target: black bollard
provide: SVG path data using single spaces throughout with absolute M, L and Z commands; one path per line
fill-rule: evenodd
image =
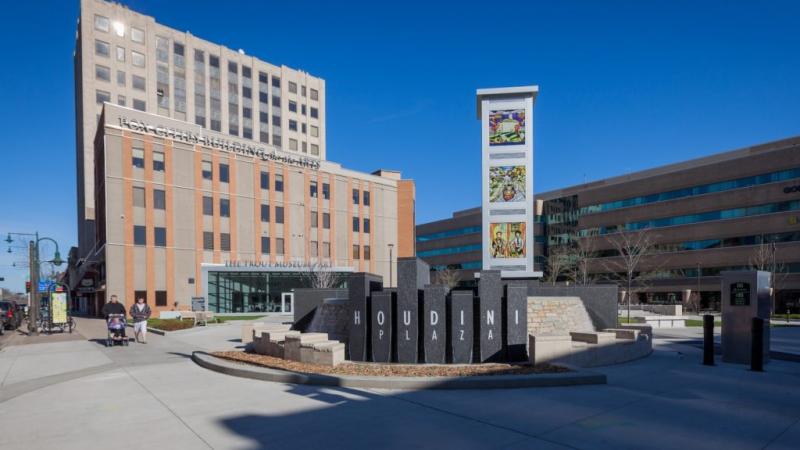
M 751 371 L 763 372 L 763 360 L 764 356 L 763 354 L 764 332 L 764 319 L 755 316 L 752 320 L 752 330 L 751 353 Z
M 714 358 L 714 336 L 713 332 L 714 324 L 714 315 L 704 315 L 703 318 L 704 340 L 703 351 L 703 364 L 711 366 L 715 365 Z

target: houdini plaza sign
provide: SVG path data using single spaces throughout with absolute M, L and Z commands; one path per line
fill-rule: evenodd
M 164 138 L 168 138 L 190 144 L 198 144 L 219 150 L 256 158 L 266 161 L 274 161 L 301 167 L 317 170 L 321 167 L 318 160 L 301 156 L 297 157 L 280 152 L 275 149 L 233 141 L 217 137 L 205 135 L 171 127 L 150 124 L 138 119 L 131 119 L 120 116 L 119 121 L 120 127 L 129 129 L 133 131 L 152 134 Z

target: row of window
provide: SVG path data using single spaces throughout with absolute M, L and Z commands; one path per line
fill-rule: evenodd
M 94 26 L 95 30 L 103 32 L 110 32 L 113 27 L 113 32 L 119 37 L 125 37 L 125 26 L 123 23 L 116 21 L 112 23 L 109 18 L 101 15 L 94 15 Z M 131 41 L 141 44 L 145 44 L 145 31 L 136 27 L 131 27 L 130 34 Z
M 470 226 L 457 229 L 448 230 L 440 232 L 432 233 L 423 235 L 419 235 L 416 237 L 417 242 L 424 242 L 441 239 L 449 237 L 458 236 L 467 234 L 480 233 L 481 231 L 481 226 Z
M 429 268 L 433 271 L 438 271 L 450 269 L 452 270 L 473 269 L 481 270 L 482 266 L 482 261 L 471 261 L 469 262 L 459 263 L 444 265 L 434 265 Z
M 800 168 L 793 168 L 784 170 L 758 175 L 701 185 L 670 191 L 625 199 L 621 200 L 588 206 L 581 208 L 581 213 L 593 213 L 657 202 L 682 198 L 724 191 L 800 178 Z
M 450 247 L 444 248 L 421 251 L 417 251 L 417 256 L 422 257 L 437 256 L 454 254 L 481 250 L 481 244 L 470 244 L 470 245 Z
M 167 291 L 163 290 L 155 290 L 155 306 L 167 306 Z M 138 300 L 140 298 L 144 299 L 145 303 L 149 303 L 147 291 L 138 290 L 134 292 L 134 299 Z
M 795 242 L 800 241 L 800 231 L 793 232 L 771 233 L 766 234 L 742 236 L 719 239 L 711 239 L 673 243 L 660 243 L 653 246 L 654 252 L 673 252 L 703 250 L 719 248 L 726 248 L 753 245 L 759 245 L 763 243 L 776 243 Z M 596 257 L 614 257 L 619 255 L 618 250 L 608 249 L 597 252 Z
M 648 220 L 613 226 L 603 226 L 580 230 L 579 235 L 584 236 L 603 235 L 617 232 L 621 230 L 640 230 L 648 228 L 656 228 L 730 219 L 766 214 L 800 210 L 800 200 L 794 200 L 732 209 L 712 211 L 701 213 Z
M 107 102 L 111 103 L 111 93 L 106 91 L 100 90 L 96 90 L 96 100 L 97 104 L 101 104 Z M 137 110 L 144 112 L 146 111 L 146 101 L 139 99 L 132 99 L 132 107 Z M 117 104 L 121 106 L 126 106 L 126 97 L 122 95 L 118 95 L 117 100 Z
M 133 167 L 143 169 L 145 168 L 144 149 L 142 148 L 134 147 L 132 150 L 132 163 Z M 154 171 L 163 172 L 165 171 L 165 161 L 164 152 L 160 151 L 153 151 L 152 154 L 153 158 L 152 163 L 152 168 Z

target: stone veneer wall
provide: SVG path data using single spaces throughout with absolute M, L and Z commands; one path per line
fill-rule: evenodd
M 565 335 L 572 331 L 595 331 L 595 328 L 583 302 L 580 297 L 555 297 L 533 296 L 528 298 L 527 314 L 528 324 L 528 334 L 537 336 L 546 335 Z

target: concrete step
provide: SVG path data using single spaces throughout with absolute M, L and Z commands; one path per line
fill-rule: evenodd
M 615 333 L 617 339 L 633 340 L 637 340 L 640 334 L 640 330 L 634 329 L 609 328 L 604 330 L 606 332 Z
M 594 344 L 613 342 L 616 338 L 616 334 L 612 332 L 570 332 L 570 335 L 573 341 L 584 342 Z

